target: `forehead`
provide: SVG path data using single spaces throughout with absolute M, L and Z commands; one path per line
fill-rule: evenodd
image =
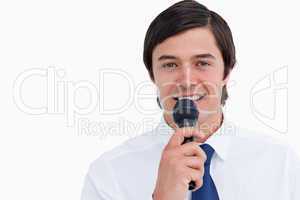
M 212 33 L 209 29 L 205 27 L 201 28 L 193 28 L 168 38 L 164 41 L 155 47 L 152 56 L 153 59 L 156 60 L 163 54 L 173 55 L 183 59 L 188 59 L 192 56 L 198 54 L 207 53 L 211 54 L 218 59 L 221 59 L 221 54 L 216 44 L 215 38 Z

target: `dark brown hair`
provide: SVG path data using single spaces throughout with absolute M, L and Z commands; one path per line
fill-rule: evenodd
M 144 44 L 143 60 L 145 65 L 152 80 L 154 80 L 154 77 L 152 69 L 152 55 L 154 48 L 168 38 L 186 30 L 198 27 L 208 27 L 214 36 L 218 47 L 222 55 L 224 66 L 224 80 L 230 71 L 234 66 L 236 62 L 235 49 L 231 31 L 227 23 L 221 16 L 205 7 L 205 6 L 193 0 L 183 0 L 173 5 L 162 12 L 153 20 L 148 29 L 145 37 Z M 226 84 L 222 89 L 221 104 L 224 105 L 228 95 Z

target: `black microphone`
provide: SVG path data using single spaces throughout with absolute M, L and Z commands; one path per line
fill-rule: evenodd
M 195 104 L 192 100 L 188 99 L 180 99 L 182 100 L 178 100 L 175 105 L 173 111 L 173 119 L 176 124 L 179 128 L 186 127 L 194 127 L 196 124 L 198 120 L 198 117 L 199 113 Z M 193 141 L 193 137 L 185 137 L 183 143 L 181 144 L 184 144 L 188 142 L 192 142 Z M 196 186 L 195 182 L 193 181 L 192 180 L 189 184 L 189 190 L 193 190 Z

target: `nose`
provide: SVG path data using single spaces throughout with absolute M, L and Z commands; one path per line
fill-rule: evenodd
M 193 68 L 189 65 L 185 65 L 187 66 L 183 66 L 180 72 L 178 80 L 178 84 L 181 89 L 188 90 L 196 86 L 198 81 L 199 77 L 197 77 L 197 73 L 193 71 Z

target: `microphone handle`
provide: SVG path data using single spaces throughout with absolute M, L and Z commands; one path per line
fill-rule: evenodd
M 181 144 L 189 143 L 187 142 L 192 142 L 194 140 L 193 137 L 193 136 L 189 137 L 185 137 L 183 143 Z M 196 188 L 196 185 L 194 181 L 191 181 L 189 184 L 189 188 L 187 189 L 192 190 Z

